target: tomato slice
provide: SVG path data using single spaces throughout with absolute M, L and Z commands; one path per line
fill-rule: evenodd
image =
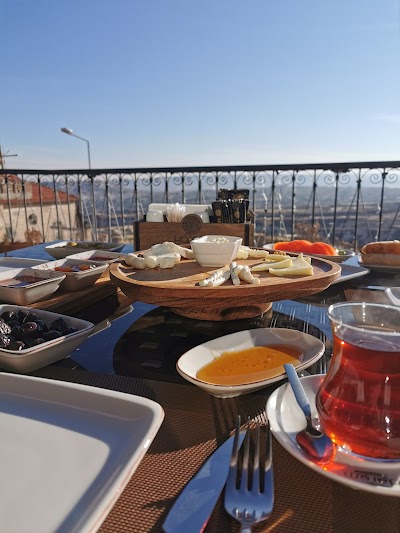
M 274 243 L 274 249 L 276 250 L 299 253 L 310 253 L 324 255 L 329 255 L 331 256 L 338 255 L 335 248 L 329 244 L 322 242 L 317 242 L 313 243 L 307 240 L 295 240 L 291 241 Z

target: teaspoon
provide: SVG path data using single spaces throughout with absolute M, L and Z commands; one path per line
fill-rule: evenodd
M 311 416 L 311 408 L 303 387 L 299 378 L 293 365 L 285 363 L 284 367 L 290 384 L 297 402 L 305 416 L 307 425 L 305 429 L 299 432 L 296 436 L 296 441 L 306 455 L 313 460 L 322 464 L 328 463 L 332 460 L 335 453 L 335 447 L 330 438 L 320 431 L 316 429 L 312 423 Z

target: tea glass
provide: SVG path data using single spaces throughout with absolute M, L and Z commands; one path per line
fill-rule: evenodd
M 333 357 L 327 374 L 316 396 L 316 405 L 324 432 L 345 451 L 376 460 L 400 460 L 400 308 L 395 306 L 364 303 L 340 303 L 329 306 L 328 312 L 333 336 Z

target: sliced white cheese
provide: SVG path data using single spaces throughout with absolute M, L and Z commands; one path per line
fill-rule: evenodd
M 309 264 L 308 267 L 291 267 L 283 269 L 275 269 L 271 268 L 269 269 L 269 273 L 273 275 L 282 277 L 289 276 L 308 276 L 313 275 L 313 267 Z
M 299 256 L 292 258 L 292 266 L 287 268 L 270 268 L 269 271 L 270 274 L 278 276 L 306 276 L 313 275 L 313 267 L 309 263 L 306 258 L 303 257 L 303 254 L 299 254 Z

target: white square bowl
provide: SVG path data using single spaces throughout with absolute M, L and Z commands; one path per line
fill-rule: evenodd
M 76 349 L 89 335 L 94 327 L 93 323 L 80 319 L 48 311 L 7 304 L 0 304 L 0 316 L 7 311 L 12 311 L 17 313 L 19 311 L 33 313 L 49 327 L 52 322 L 59 318 L 63 318 L 68 328 L 76 328 L 77 331 L 23 350 L 17 351 L 0 348 L 0 368 L 17 373 L 25 373 L 33 371 L 42 367 L 63 359 Z
M 32 268 L 15 268 L 0 272 L 0 301 L 20 305 L 28 305 L 44 299 L 48 297 L 56 291 L 64 280 L 66 276 L 61 272 L 46 270 L 39 270 Z M 24 286 L 14 285 L 10 283 L 16 282 L 22 276 L 29 276 L 37 280 Z M 10 285 L 4 285 L 9 282 Z
M 235 258 L 243 239 L 235 236 L 211 235 L 206 235 L 204 236 L 193 239 L 190 244 L 196 261 L 199 265 L 207 267 L 222 267 L 230 263 Z
M 61 241 L 59 242 L 45 247 L 46 252 L 56 259 L 66 258 L 66 256 L 90 250 L 105 250 L 117 252 L 121 250 L 124 246 L 124 244 L 112 242 L 83 241 L 82 241 Z M 71 242 L 74 242 L 74 245 L 70 245 Z
M 102 274 L 108 268 L 108 263 L 104 262 L 98 262 L 72 258 L 69 257 L 34 266 L 33 269 L 42 270 L 46 270 L 56 272 L 55 267 L 63 267 L 81 265 L 93 265 L 93 268 L 76 272 L 61 272 L 66 275 L 61 284 L 60 288 L 64 290 L 73 291 L 79 290 L 93 285 Z

